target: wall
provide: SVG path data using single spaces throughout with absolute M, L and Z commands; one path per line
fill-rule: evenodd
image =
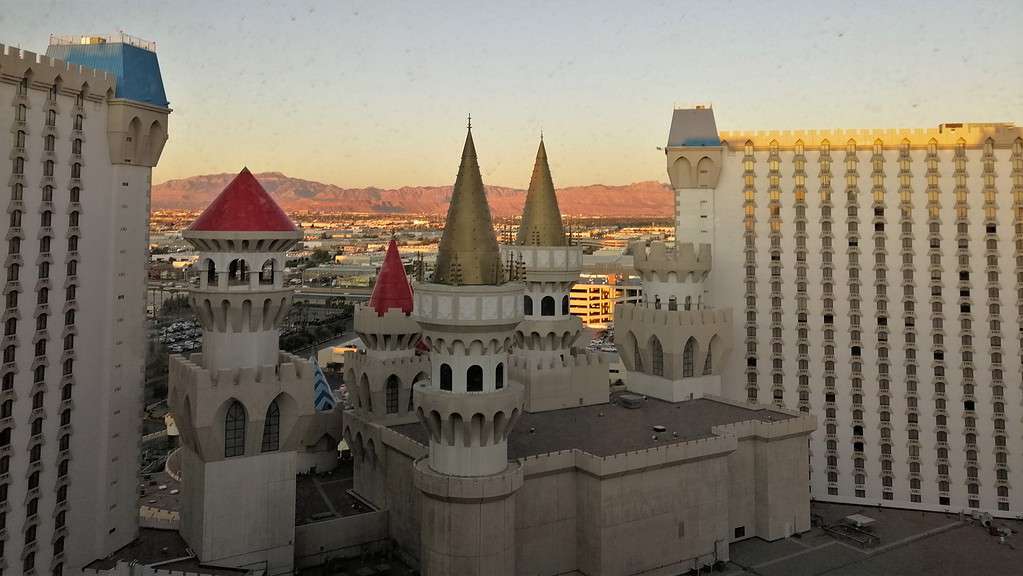
M 373 511 L 365 513 L 296 526 L 294 539 L 295 545 L 294 551 L 296 568 L 302 568 L 318 566 L 333 558 L 345 558 L 359 555 L 366 548 L 376 543 L 380 543 L 388 538 L 388 513 L 384 511 Z

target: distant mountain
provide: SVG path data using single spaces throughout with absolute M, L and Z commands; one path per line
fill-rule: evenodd
M 404 187 L 395 189 L 363 188 L 350 189 L 313 181 L 292 178 L 278 172 L 268 172 L 256 175 L 268 192 L 289 212 L 312 211 L 442 215 L 446 213 L 451 194 L 451 186 Z M 648 181 L 619 186 L 594 185 L 562 188 L 557 191 L 560 208 L 565 215 L 599 217 L 610 216 L 633 217 L 670 217 L 674 214 L 671 188 L 664 183 Z M 169 181 L 153 186 L 152 203 L 154 209 L 177 209 L 198 210 L 204 208 L 230 181 L 235 175 L 228 173 L 197 176 Z M 494 216 L 503 217 L 519 215 L 525 200 L 526 190 L 487 185 L 487 194 Z

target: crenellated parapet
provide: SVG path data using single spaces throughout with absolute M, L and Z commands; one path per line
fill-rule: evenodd
M 526 354 L 513 356 L 509 361 L 511 378 L 525 386 L 525 409 L 530 412 L 537 412 L 606 403 L 609 397 L 609 365 L 606 357 L 598 353 L 575 349 L 566 349 L 563 353 L 546 355 Z
M 243 291 L 233 292 L 192 291 L 189 298 L 191 306 L 205 330 L 213 332 L 233 332 L 233 333 L 266 331 L 279 327 L 291 306 L 292 292 L 289 288 L 276 290 Z
M 379 313 L 369 305 L 361 303 L 355 306 L 354 317 L 354 329 L 367 349 L 376 352 L 392 352 L 396 353 L 412 351 L 420 341 L 421 333 L 419 325 L 410 315 L 406 314 L 399 309 L 390 309 L 383 313 Z
M 557 319 L 525 319 L 517 327 L 515 333 L 515 344 L 520 351 L 561 352 L 569 350 L 578 339 L 581 332 L 581 324 L 578 318 L 573 316 L 568 316 Z
M 68 95 L 76 95 L 84 91 L 86 101 L 101 102 L 113 96 L 116 85 L 116 76 L 105 71 L 69 63 L 61 60 L 14 47 L 0 44 L 0 81 L 8 83 L 16 83 L 29 76 L 29 89 L 45 90 L 49 91 L 53 85 L 59 82 L 62 92 Z
M 630 244 L 634 266 L 645 281 L 676 282 L 680 283 L 693 282 L 702 282 L 712 269 L 712 260 L 711 245 L 705 244 L 681 243 L 670 249 L 662 242 L 649 242 L 638 241 Z
M 309 361 L 287 353 L 281 353 L 277 364 L 250 368 L 225 369 L 211 371 L 204 368 L 202 354 L 193 354 L 189 358 L 179 355 L 171 355 L 169 367 L 169 406 L 176 419 L 184 444 L 206 462 L 224 459 L 224 422 L 228 408 L 236 401 L 244 407 L 246 419 L 245 454 L 259 454 L 264 421 L 271 402 L 276 402 L 280 412 L 280 450 L 295 450 L 302 447 L 306 428 L 315 414 L 312 383 L 313 367 Z

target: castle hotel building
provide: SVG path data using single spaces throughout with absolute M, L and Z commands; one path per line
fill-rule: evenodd
M 701 296 L 713 304 L 734 307 L 735 360 L 725 367 L 723 382 L 725 396 L 797 409 L 819 417 L 811 445 L 811 495 L 821 500 L 938 510 L 979 509 L 1007 517 L 1023 512 L 1023 449 L 1020 329 L 1023 300 L 1023 130 L 1011 124 L 943 124 L 934 129 L 753 132 L 718 132 L 710 108 L 674 110 L 666 151 L 669 176 L 675 192 L 678 241 L 713 243 L 715 263 Z
M 144 298 L 151 169 L 158 162 L 167 136 L 168 106 L 153 45 L 124 35 L 114 38 L 52 39 L 46 57 L 0 44 L 0 123 L 6 134 L 0 141 L 0 173 L 3 251 L 2 364 L 0 368 L 0 566 L 1 574 L 78 574 L 85 562 L 106 555 L 136 538 L 139 511 L 137 493 L 145 353 Z

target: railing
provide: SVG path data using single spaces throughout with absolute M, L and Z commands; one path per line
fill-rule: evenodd
M 51 34 L 49 38 L 49 45 L 74 45 L 79 44 L 84 45 L 110 43 L 121 43 L 126 44 L 153 52 L 156 52 L 156 42 L 150 41 L 119 31 L 117 34 L 107 35 L 84 35 L 80 36 L 68 35 L 57 35 Z

